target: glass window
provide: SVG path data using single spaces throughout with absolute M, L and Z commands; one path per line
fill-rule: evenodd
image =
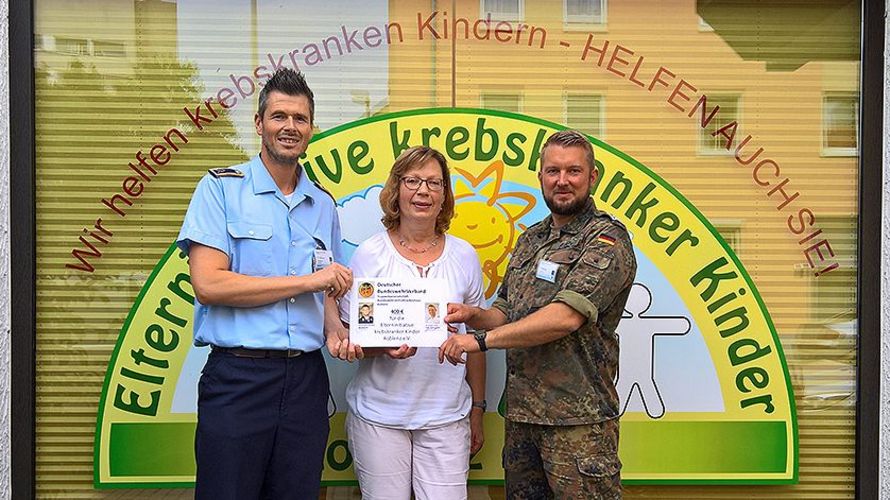
M 565 94 L 565 123 L 571 128 L 579 130 L 587 134 L 597 138 L 603 138 L 605 134 L 604 119 L 604 96 L 596 94 L 572 93 Z
M 481 18 L 484 18 L 490 14 L 492 20 L 503 21 L 519 21 L 524 19 L 524 0 L 481 0 Z
M 859 103 L 858 96 L 854 93 L 829 93 L 823 96 L 823 114 L 822 118 L 823 140 L 823 153 L 827 155 L 856 155 L 858 146 L 858 125 Z
M 742 248 L 742 232 L 741 221 L 737 220 L 725 220 L 717 219 L 713 221 L 715 228 L 724 240 L 736 254 L 739 254 Z
M 606 0 L 564 0 L 565 23 L 571 23 L 605 24 L 605 20 Z
M 108 41 L 94 41 L 94 55 L 108 57 L 122 57 L 126 56 L 125 47 L 123 43 Z
M 734 152 L 732 148 L 727 148 L 727 138 L 717 131 L 734 122 L 738 123 L 741 119 L 741 97 L 737 94 L 707 94 L 706 115 L 715 114 L 707 126 L 699 130 L 699 153 L 706 155 L 730 155 Z
M 61 54 L 72 55 L 90 55 L 90 40 L 82 38 L 60 37 L 56 37 L 55 42 L 55 50 Z
M 480 107 L 486 109 L 490 109 L 518 113 L 522 112 L 522 95 L 517 93 L 495 92 L 483 92 L 480 96 Z
M 476 248 L 487 300 L 494 300 L 520 234 L 549 213 L 537 177 L 541 146 L 555 130 L 568 126 L 594 137 L 601 176 L 592 194 L 598 207 L 629 228 L 638 261 L 636 319 L 658 319 L 621 347 L 623 374 L 637 378 L 620 424 L 625 499 L 687 500 L 739 498 L 850 500 L 854 495 L 855 370 L 859 188 L 860 13 L 856 3 L 670 0 L 545 0 L 367 1 L 301 2 L 301 9 L 269 1 L 33 0 L 34 24 L 36 299 L 36 486 L 38 498 L 121 498 L 190 497 L 197 384 L 207 349 L 192 346 L 193 313 L 185 257 L 172 247 L 196 184 L 210 169 L 239 165 L 263 147 L 254 123 L 259 91 L 277 66 L 301 70 L 315 93 L 315 135 L 303 162 L 306 173 L 329 190 L 339 205 L 345 257 L 380 227 L 378 194 L 399 151 L 424 142 L 442 152 L 451 167 L 456 213 L 448 232 Z M 359 498 L 343 425 L 354 365 L 331 362 L 331 431 L 323 478 L 328 498 Z M 503 417 L 493 402 L 485 416 L 486 445 L 470 464 L 471 499 L 501 498 Z M 499 401 L 505 384 L 504 351 L 490 353 L 486 400 Z M 179 343 L 172 352 L 152 347 L 157 324 L 177 332 Z M 152 404 L 154 391 L 162 394 L 152 418 L 132 410 Z
M 818 251 L 844 257 L 837 261 L 838 266 L 823 276 L 813 277 L 811 290 L 814 314 L 820 323 L 831 324 L 856 319 L 856 297 L 857 291 L 855 250 L 856 252 L 856 236 L 857 219 L 846 216 L 827 216 L 819 220 L 824 231 L 817 237 L 807 241 L 808 245 L 814 245 L 821 241 L 827 241 L 829 246 L 821 245 Z M 800 264 L 800 269 L 807 269 L 806 264 Z

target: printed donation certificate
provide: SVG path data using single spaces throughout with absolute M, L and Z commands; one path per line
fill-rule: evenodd
M 349 316 L 351 341 L 363 347 L 396 347 L 406 344 L 412 347 L 438 347 L 447 339 L 448 331 L 443 319 L 446 313 L 448 283 L 443 279 L 424 279 L 418 278 L 396 279 L 359 277 L 354 280 Z

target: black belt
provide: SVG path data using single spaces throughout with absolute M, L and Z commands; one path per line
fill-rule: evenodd
M 269 349 L 257 349 L 238 347 L 225 347 L 211 346 L 213 351 L 227 353 L 237 357 L 248 358 L 294 358 L 302 355 L 305 351 L 294 349 L 279 350 Z

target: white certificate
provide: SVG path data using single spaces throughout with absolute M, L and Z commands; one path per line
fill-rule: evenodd
M 363 347 L 396 347 L 406 344 L 412 347 L 438 347 L 447 339 L 448 331 L 443 319 L 447 304 L 447 281 L 443 279 L 425 278 L 395 278 L 354 278 L 349 314 L 350 322 L 350 340 Z

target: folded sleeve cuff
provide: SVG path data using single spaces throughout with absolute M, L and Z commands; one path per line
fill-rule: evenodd
M 576 310 L 580 314 L 587 318 L 590 323 L 595 323 L 598 318 L 598 311 L 595 305 L 586 297 L 577 292 L 570 290 L 562 290 L 556 294 L 552 302 L 561 302 Z
M 491 307 L 499 310 L 506 316 L 508 316 L 507 311 L 508 311 L 507 302 L 504 298 L 497 298 L 494 302 Z
M 188 254 L 191 244 L 195 243 L 214 248 L 229 256 L 227 241 L 223 238 L 218 237 L 193 228 L 189 230 L 183 230 L 177 240 L 177 246 L 184 252 Z

